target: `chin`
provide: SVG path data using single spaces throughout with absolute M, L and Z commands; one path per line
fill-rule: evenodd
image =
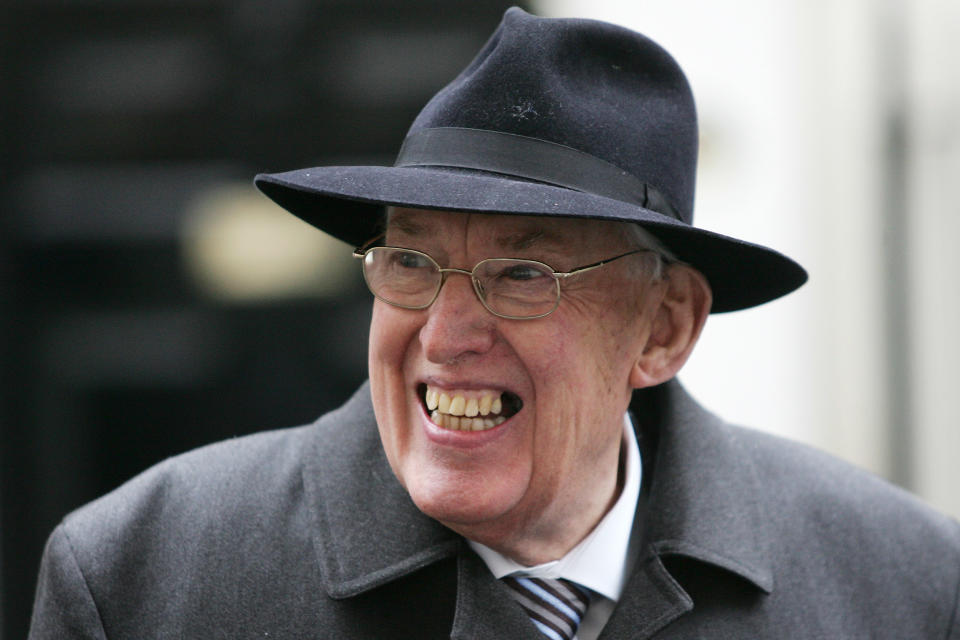
M 454 529 L 492 523 L 505 518 L 514 511 L 523 498 L 527 483 L 524 474 L 511 473 L 490 469 L 475 473 L 436 467 L 428 462 L 413 462 L 417 469 L 411 474 L 404 474 L 402 481 L 418 509 L 428 516 Z

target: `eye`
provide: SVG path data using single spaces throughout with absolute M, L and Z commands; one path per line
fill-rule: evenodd
M 528 281 L 549 276 L 544 268 L 533 264 L 513 264 L 502 269 L 498 275 L 499 278 L 514 281 Z
M 410 269 L 430 268 L 433 266 L 427 257 L 411 251 L 394 251 L 392 258 L 393 264 L 399 267 Z

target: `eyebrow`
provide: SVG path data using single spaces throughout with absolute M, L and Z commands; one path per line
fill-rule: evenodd
M 557 233 L 547 230 L 541 228 L 515 232 L 504 235 L 497 238 L 497 242 L 500 246 L 513 251 L 520 251 L 535 247 L 558 248 L 563 246 L 563 238 Z
M 431 230 L 428 226 L 417 222 L 413 216 L 405 212 L 390 212 L 387 217 L 387 221 L 386 228 L 394 228 L 406 235 L 417 236 L 428 234 Z

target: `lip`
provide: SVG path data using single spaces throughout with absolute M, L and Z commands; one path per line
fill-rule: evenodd
M 513 392 L 501 383 L 488 383 L 474 379 L 461 381 L 457 381 L 448 379 L 442 379 L 435 377 L 427 377 L 419 381 L 414 387 L 415 391 L 422 385 L 426 385 L 447 390 L 464 390 L 468 391 L 487 390 L 493 390 L 501 392 Z

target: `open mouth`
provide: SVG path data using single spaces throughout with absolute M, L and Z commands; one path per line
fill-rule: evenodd
M 418 388 L 418 394 L 432 422 L 443 429 L 466 431 L 483 431 L 499 425 L 517 413 L 522 407 L 522 400 L 515 394 L 508 391 L 486 390 L 443 390 L 422 383 Z

